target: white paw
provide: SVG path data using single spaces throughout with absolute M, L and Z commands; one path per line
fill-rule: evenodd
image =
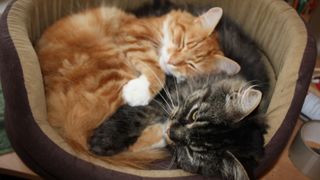
M 151 96 L 149 89 L 150 84 L 146 76 L 142 75 L 140 77 L 135 79 L 131 80 L 125 85 L 124 86 L 122 90 L 122 96 L 126 103 L 130 105 L 131 106 L 143 106 L 148 104 L 151 100 L 152 99 Z

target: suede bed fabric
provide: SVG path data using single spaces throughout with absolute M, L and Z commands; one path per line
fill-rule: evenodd
M 38 60 L 33 46 L 45 28 L 61 17 L 84 8 L 101 5 L 100 1 L 74 0 L 20 0 L 12 3 L 1 18 L 0 33 L 0 70 L 6 108 L 5 115 L 7 131 L 13 147 L 25 163 L 38 173 L 47 178 L 69 179 L 73 178 L 90 179 L 164 179 L 170 178 L 181 179 L 203 179 L 198 175 L 191 175 L 181 170 L 137 170 L 115 167 L 93 158 L 89 158 L 75 153 L 47 122 L 46 106 L 43 81 Z M 264 53 L 269 69 L 270 76 L 274 85 L 274 90 L 270 97 L 270 103 L 267 111 L 270 129 L 266 137 L 266 155 L 257 170 L 256 175 L 260 175 L 272 165 L 284 147 L 292 131 L 307 91 L 315 61 L 315 43 L 308 34 L 304 24 L 294 10 L 281 0 L 205 0 L 201 1 L 193 0 L 171 0 L 176 3 L 192 3 L 196 5 L 219 6 L 233 19 L 255 40 Z M 147 0 L 105 0 L 102 5 L 117 6 L 126 9 L 134 9 L 150 1 Z

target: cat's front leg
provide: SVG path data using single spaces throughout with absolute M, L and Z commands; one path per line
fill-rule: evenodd
M 143 106 L 148 104 L 154 97 L 163 87 L 165 82 L 165 77 L 164 72 L 161 71 L 160 67 L 153 63 L 139 62 L 141 63 L 136 63 L 136 68 L 140 71 L 141 75 L 137 78 L 131 80 L 126 84 L 123 87 L 122 92 L 122 96 L 125 102 L 131 106 Z
M 92 135 L 89 137 L 88 142 L 89 148 L 92 153 L 103 156 L 109 156 L 117 154 L 125 150 L 137 141 L 138 137 L 140 137 L 142 132 L 148 124 L 147 115 L 143 112 L 146 112 L 148 107 L 139 106 L 135 107 L 131 107 L 127 105 L 123 105 L 109 118 L 104 121 L 100 126 L 93 130 Z

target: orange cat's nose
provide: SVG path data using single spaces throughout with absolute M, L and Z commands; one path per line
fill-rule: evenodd
M 182 63 L 183 61 L 180 59 L 174 58 L 170 58 L 168 62 L 166 63 L 168 64 L 176 66 Z
M 167 63 L 171 65 L 176 65 L 176 63 L 171 57 Z

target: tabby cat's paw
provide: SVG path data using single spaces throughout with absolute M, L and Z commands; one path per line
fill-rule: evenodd
M 122 96 L 125 102 L 131 106 L 143 106 L 148 104 L 151 100 L 152 98 L 149 89 L 150 84 L 148 80 L 145 75 L 141 75 L 140 77 L 135 79 L 131 80 L 125 85 L 124 86 L 122 90 Z

